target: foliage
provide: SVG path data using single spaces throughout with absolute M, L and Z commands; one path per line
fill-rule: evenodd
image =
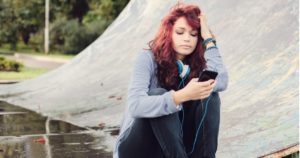
M 114 1 L 116 0 L 50 0 L 50 50 L 74 54 L 78 53 L 103 33 L 106 28 L 118 15 L 130 0 Z M 35 51 L 43 51 L 44 36 L 45 6 L 45 0 L 29 0 L 25 1 L 11 0 L 0 0 L 0 48 L 2 44 L 10 44 L 12 50 L 17 50 L 18 48 L 17 44 L 21 41 L 26 45 L 30 45 Z
M 16 72 L 20 71 L 20 68 L 24 67 L 23 64 L 20 63 L 12 60 L 5 59 L 5 58 L 0 56 L 0 71 L 18 71 Z

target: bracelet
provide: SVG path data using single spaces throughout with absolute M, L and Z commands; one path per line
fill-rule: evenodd
M 209 42 L 213 42 L 216 46 L 216 40 L 213 38 L 208 38 L 202 42 L 203 46 L 206 48 L 206 47 Z
M 210 46 L 212 47 L 208 47 L 205 51 L 215 48 L 218 49 L 218 47 L 216 46 Z

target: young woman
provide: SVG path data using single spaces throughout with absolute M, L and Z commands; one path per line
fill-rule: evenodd
M 186 158 L 190 157 L 195 158 L 214 158 L 217 150 L 218 136 L 220 116 L 220 100 L 218 92 L 223 91 L 227 88 L 228 78 L 227 70 L 223 64 L 219 51 L 216 45 L 215 39 L 207 25 L 205 16 L 196 5 L 176 4 L 164 18 L 154 40 L 149 43 L 150 49 L 146 50 L 139 54 L 136 60 L 128 92 L 128 104 L 114 151 L 114 158 Z M 216 80 L 210 80 L 202 82 L 198 82 L 198 74 L 206 69 L 218 72 Z

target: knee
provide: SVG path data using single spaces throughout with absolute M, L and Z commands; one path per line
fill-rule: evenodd
M 148 92 L 148 95 L 160 95 L 165 93 L 166 91 L 167 93 L 167 90 L 163 88 L 152 88 L 154 89 L 150 89 Z
M 210 97 L 211 97 L 209 101 L 207 109 L 206 122 L 208 122 L 206 126 L 209 128 L 212 128 L 210 129 L 215 130 L 219 128 L 220 118 L 220 107 L 221 103 L 220 98 L 218 93 L 212 93 Z M 207 100 L 208 101 L 207 99 L 205 102 L 205 104 Z
M 212 94 L 211 92 L 210 98 L 210 102 L 209 100 L 210 104 L 219 105 L 220 107 L 221 101 L 219 95 L 219 93 L 217 92 L 213 92 Z

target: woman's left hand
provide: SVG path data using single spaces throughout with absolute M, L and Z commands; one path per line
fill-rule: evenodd
M 207 22 L 206 17 L 204 13 L 201 13 L 198 17 L 200 21 L 201 34 L 203 39 L 205 40 L 205 39 L 213 37 L 214 38 L 215 38 L 214 34 L 212 32 L 209 28 L 207 24 Z

